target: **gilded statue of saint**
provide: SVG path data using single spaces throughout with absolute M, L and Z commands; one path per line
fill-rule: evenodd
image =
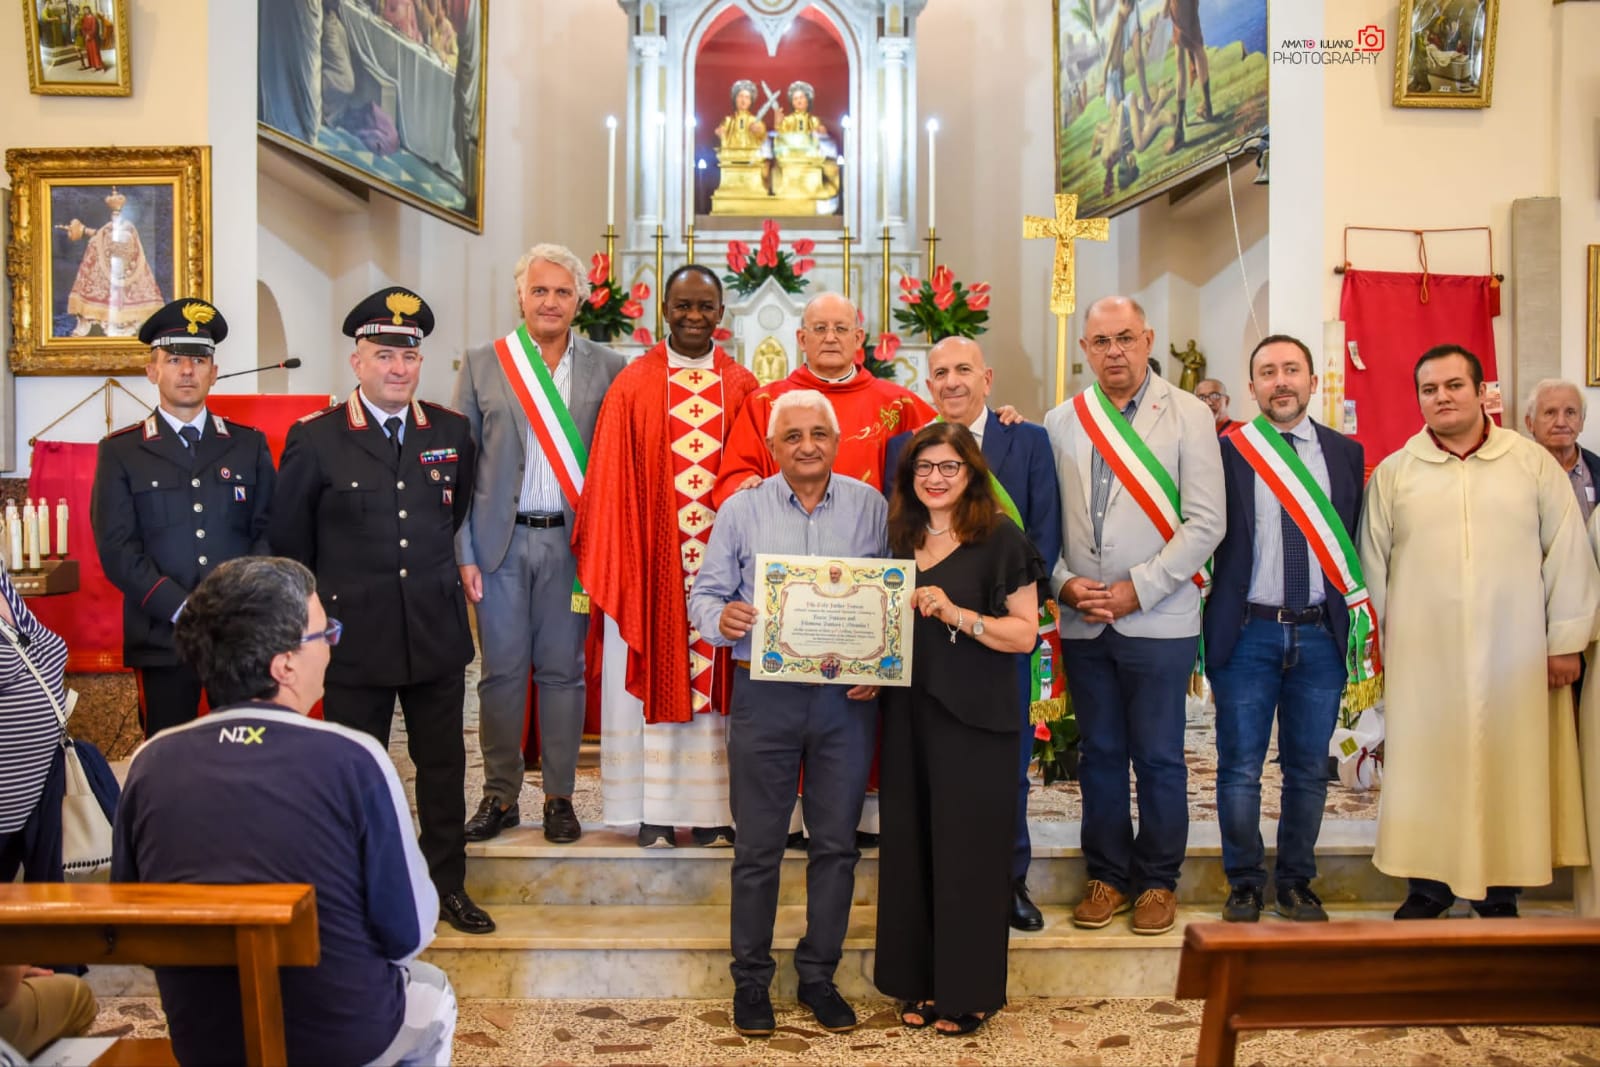
M 1193 393 L 1199 382 L 1205 378 L 1207 360 L 1204 354 L 1198 351 L 1196 341 L 1190 338 L 1187 348 L 1181 352 L 1176 349 L 1174 345 L 1169 344 L 1169 349 L 1172 355 L 1183 367 L 1179 382 L 1180 389 Z
M 766 136 L 766 127 L 751 111 L 756 89 L 755 83 L 747 79 L 741 79 L 732 84 L 731 95 L 734 112 L 722 120 L 714 130 L 722 149 L 749 150 L 758 150 L 763 146 Z
M 781 116 L 777 124 L 777 131 L 781 134 L 809 135 L 813 144 L 827 131 L 824 125 L 811 111 L 815 94 L 813 86 L 808 82 L 797 80 L 789 86 L 787 92 L 793 110 L 789 115 Z

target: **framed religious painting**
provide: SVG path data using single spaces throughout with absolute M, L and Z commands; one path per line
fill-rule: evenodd
M 190 296 L 211 299 L 209 147 L 8 149 L 4 162 L 11 182 L 10 233 L 6 251 L 11 281 L 11 369 L 19 375 L 137 374 L 146 361 L 147 350 L 136 337 L 146 317 L 175 298 Z
M 26 40 L 30 90 L 35 94 L 125 96 L 131 95 L 129 0 L 21 0 Z
M 306 159 L 322 170 L 382 192 L 470 231 L 482 232 L 486 68 L 483 61 L 489 23 L 488 0 L 299 0 L 258 4 L 258 136 Z
M 1587 264 L 1586 287 L 1587 296 L 1586 313 L 1587 354 L 1586 363 L 1586 384 L 1590 386 L 1600 386 L 1600 245 L 1588 245 L 1587 250 Z
M 1400 0 L 1395 56 L 1394 105 L 1402 107 L 1453 108 L 1488 108 L 1491 103 L 1499 0 Z
M 1125 211 L 1263 140 L 1268 124 L 1267 0 L 1053 0 L 1057 192 L 1079 195 L 1078 217 L 1109 216 Z

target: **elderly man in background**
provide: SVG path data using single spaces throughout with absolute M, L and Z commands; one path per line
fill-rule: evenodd
M 1572 484 L 1583 519 L 1586 523 L 1595 509 L 1597 488 L 1600 484 L 1600 456 L 1578 444 L 1586 419 L 1586 397 L 1575 383 L 1560 379 L 1543 379 L 1529 393 L 1524 414 L 1524 423 L 1530 435 L 1553 456 Z
M 1195 396 L 1205 402 L 1212 411 L 1216 426 L 1216 431 L 1219 437 L 1242 425 L 1241 421 L 1232 418 L 1229 411 L 1230 398 L 1220 380 L 1208 378 L 1197 383 L 1194 392 Z
M 543 834 L 553 844 L 575 842 L 583 832 L 571 802 L 585 713 L 584 642 L 589 620 L 587 600 L 576 584 L 576 561 L 569 541 L 601 400 L 626 361 L 621 355 L 575 334 L 571 324 L 590 287 L 577 256 L 558 244 L 536 244 L 516 264 L 516 289 L 524 320 L 509 336 L 467 352 L 461 363 L 452 405 L 467 418 L 478 455 L 470 508 L 456 536 L 456 552 L 466 598 L 476 605 L 483 661 L 478 690 L 485 780 L 481 804 L 464 828 L 467 840 L 484 841 L 519 822 L 518 800 L 525 772 L 523 746 L 530 666 L 537 686 L 539 739 L 544 793 Z

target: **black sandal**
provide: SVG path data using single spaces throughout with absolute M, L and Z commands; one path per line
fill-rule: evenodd
M 901 1003 L 899 1012 L 901 1024 L 908 1029 L 921 1029 L 926 1028 L 937 1021 L 939 1017 L 935 1010 L 933 1002 L 917 1002 L 907 1001 Z M 906 1020 L 907 1014 L 920 1017 L 924 1020 L 920 1023 L 911 1023 Z
M 937 1033 L 945 1037 L 963 1036 L 974 1032 L 992 1016 L 993 1012 L 969 1013 L 953 1016 L 945 1016 L 944 1020 L 957 1024 L 955 1030 L 936 1029 Z

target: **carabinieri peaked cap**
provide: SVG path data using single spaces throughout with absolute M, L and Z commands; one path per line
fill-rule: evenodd
M 417 347 L 434 328 L 434 314 L 421 297 L 403 287 L 387 287 L 374 293 L 357 304 L 344 319 L 343 330 L 344 335 L 392 347 Z
M 143 323 L 137 335 L 141 343 L 180 355 L 213 357 L 215 346 L 224 340 L 228 332 L 226 320 L 213 304 L 197 298 L 182 298 L 169 303 L 153 314 Z

